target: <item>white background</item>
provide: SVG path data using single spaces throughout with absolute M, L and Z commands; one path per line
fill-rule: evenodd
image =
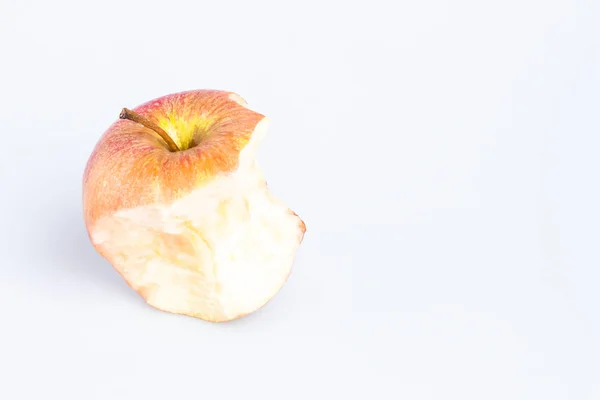
M 600 186 L 600 3 L 596 0 L 277 1 L 32 1 L 0 0 L 0 399 L 346 399 L 573 399 L 600 399 Z M 198 88 L 233 90 L 273 121 L 260 153 L 260 161 L 274 192 L 305 220 L 308 229 L 290 280 L 275 299 L 252 316 L 224 325 L 161 313 L 149 307 L 91 247 L 82 222 L 81 185 L 82 171 L 95 143 L 121 110 L 169 93 Z

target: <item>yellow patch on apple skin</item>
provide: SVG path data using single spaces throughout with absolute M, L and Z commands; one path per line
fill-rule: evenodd
M 173 140 L 174 140 L 181 150 L 186 150 L 197 145 L 210 134 L 210 131 L 215 122 L 216 118 L 202 115 L 193 116 L 183 119 L 179 116 L 175 115 L 170 115 L 166 118 L 160 119 L 158 125 L 166 131 Z

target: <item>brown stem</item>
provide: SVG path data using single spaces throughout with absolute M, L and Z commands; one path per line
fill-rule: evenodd
M 120 119 L 130 120 L 134 122 L 139 123 L 147 128 L 152 130 L 158 134 L 167 144 L 169 148 L 172 152 L 181 151 L 177 145 L 168 134 L 168 133 L 159 126 L 141 115 L 124 107 L 119 116 Z

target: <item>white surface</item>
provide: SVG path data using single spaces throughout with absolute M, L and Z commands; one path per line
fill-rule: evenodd
M 0 5 L 0 183 L 0 399 L 294 399 L 333 398 L 389 399 L 600 399 L 600 263 L 599 162 L 600 140 L 600 4 L 596 0 L 422 1 L 199 2 L 105 1 L 98 2 L 1 0 Z M 162 313 L 149 308 L 91 247 L 83 227 L 80 202 L 82 170 L 95 143 L 123 107 L 132 107 L 160 95 L 195 88 L 233 89 L 274 121 L 259 154 L 271 188 L 306 221 L 308 229 L 289 283 L 269 305 L 250 317 L 221 326 Z

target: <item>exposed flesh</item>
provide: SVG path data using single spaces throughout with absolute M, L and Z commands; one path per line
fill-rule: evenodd
M 91 235 L 92 241 L 132 287 L 152 306 L 165 311 L 192 316 L 212 321 L 227 321 L 250 313 L 261 307 L 279 291 L 290 273 L 296 250 L 302 240 L 304 225 L 300 218 L 270 194 L 263 177 L 255 161 L 257 146 L 265 132 L 266 118 L 256 128 L 251 140 L 240 154 L 239 168 L 235 173 L 221 177 L 171 204 L 157 204 L 118 211 L 113 215 L 101 218 L 95 225 Z

